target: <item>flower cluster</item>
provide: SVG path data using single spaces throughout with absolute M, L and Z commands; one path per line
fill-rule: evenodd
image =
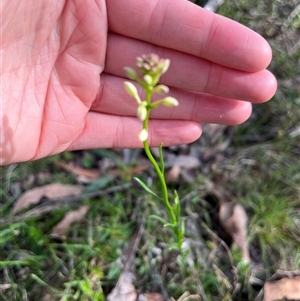
M 132 82 L 126 81 L 124 84 L 125 89 L 129 95 L 133 97 L 137 103 L 137 117 L 144 122 L 143 128 L 138 137 L 143 142 L 148 139 L 148 128 L 147 130 L 149 114 L 151 110 L 156 108 L 161 105 L 169 107 L 178 106 L 178 101 L 174 97 L 166 96 L 154 102 L 151 102 L 151 98 L 153 94 L 165 95 L 169 92 L 169 88 L 166 86 L 158 83 L 161 77 L 168 69 L 170 65 L 170 59 L 161 59 L 157 54 L 152 54 L 148 55 L 143 55 L 137 58 L 138 73 L 133 68 L 125 67 L 125 72 L 128 78 L 139 84 L 146 92 L 146 100 L 141 100 L 136 87 Z

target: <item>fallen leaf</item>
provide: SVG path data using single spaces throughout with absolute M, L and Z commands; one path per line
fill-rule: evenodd
M 166 182 L 169 183 L 176 183 L 178 182 L 181 171 L 182 168 L 180 166 L 176 165 L 174 165 L 166 174 Z
M 79 183 L 86 184 L 90 183 L 96 180 L 100 177 L 101 174 L 99 170 L 95 169 L 86 169 L 79 167 L 77 167 L 72 164 L 66 164 L 62 162 L 57 162 L 56 164 L 61 168 L 72 173 L 77 176 L 77 180 Z M 121 168 L 106 169 L 101 173 L 104 174 L 104 173 L 108 176 L 126 176 L 131 177 L 136 174 L 139 174 L 148 169 L 152 165 L 147 163 L 141 166 Z
M 64 217 L 53 229 L 51 233 L 51 236 L 56 238 L 58 237 L 62 237 L 67 231 L 71 225 L 75 222 L 79 222 L 84 218 L 90 207 L 91 206 L 84 205 L 82 206 L 81 206 L 76 210 L 68 212 Z
M 214 195 L 218 198 L 220 205 L 219 214 L 218 212 L 220 222 L 228 234 L 232 237 L 233 241 L 242 252 L 242 258 L 245 263 L 250 263 L 251 260 L 247 243 L 247 233 L 248 219 L 247 214 L 245 210 L 242 205 L 238 204 L 234 201 L 232 199 L 228 192 L 222 187 L 218 186 L 211 182 L 206 181 L 207 186 Z
M 61 162 L 57 162 L 56 164 L 61 168 L 67 171 L 71 172 L 76 175 L 82 177 L 93 179 L 100 177 L 100 173 L 99 170 L 95 169 L 86 169 L 79 167 L 77 167 L 72 164 L 68 164 Z
M 219 215 L 220 221 L 223 226 L 226 230 L 232 237 L 233 241 L 242 252 L 242 258 L 245 263 L 250 263 L 250 256 L 248 247 L 247 242 L 247 228 L 248 218 L 246 213 L 244 209 L 240 204 L 233 203 L 221 203 L 220 208 Z
M 167 167 L 171 166 L 170 170 L 166 173 L 166 179 L 167 183 L 176 183 L 179 181 L 179 177 L 182 173 L 192 169 L 198 168 L 200 166 L 200 162 L 199 159 L 191 155 L 183 155 L 173 156 L 169 155 L 167 160 L 165 164 Z M 185 177 L 186 182 L 192 182 L 194 178 L 190 177 L 186 172 Z
M 117 283 L 115 287 L 108 296 L 107 299 L 109 301 L 136 301 L 137 299 L 137 293 L 135 288 L 132 283 L 134 277 L 132 273 L 127 271 L 124 271 L 119 278 Z
M 288 300 L 300 300 L 300 276 L 293 278 L 283 278 L 279 280 L 276 281 L 266 282 L 264 286 L 264 301 L 272 301 L 281 300 L 285 298 Z
M 29 207 L 27 206 L 33 205 L 39 203 L 42 198 L 46 198 L 50 200 L 53 199 L 61 198 L 69 196 L 76 196 L 80 194 L 82 190 L 82 186 L 76 185 L 65 185 L 57 183 L 47 185 L 31 189 L 22 194 L 16 201 L 14 205 L 12 213 L 15 214 L 23 209 Z

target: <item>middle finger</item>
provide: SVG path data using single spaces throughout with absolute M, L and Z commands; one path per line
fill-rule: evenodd
M 243 100 L 255 103 L 260 103 L 268 100 L 274 95 L 276 88 L 276 79 L 269 71 L 265 70 L 253 73 L 249 73 L 221 66 L 204 59 L 173 50 L 157 46 L 141 41 L 122 36 L 113 33 L 109 33 L 108 38 L 106 64 L 104 72 L 121 77 L 125 77 L 123 67 L 128 66 L 134 67 L 136 63 L 136 57 L 144 54 L 155 53 L 164 58 L 169 58 L 171 62 L 170 68 L 166 74 L 161 78 L 161 83 L 165 84 L 170 87 L 200 92 L 228 98 Z

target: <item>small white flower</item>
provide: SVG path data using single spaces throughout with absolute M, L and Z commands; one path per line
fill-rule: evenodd
M 138 135 L 138 139 L 142 142 L 146 141 L 148 138 L 148 131 L 146 129 L 142 129 Z

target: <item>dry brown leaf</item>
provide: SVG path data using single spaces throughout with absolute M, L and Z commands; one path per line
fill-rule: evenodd
M 265 283 L 264 288 L 264 301 L 272 301 L 281 300 L 285 298 L 289 300 L 300 300 L 300 277 L 297 277 L 293 278 L 285 278 L 275 281 Z
M 91 206 L 84 205 L 82 206 L 81 206 L 76 210 L 68 212 L 64 217 L 53 229 L 51 233 L 52 238 L 53 237 L 62 237 L 67 231 L 71 225 L 75 222 L 79 222 L 84 218 L 90 207 Z
M 132 273 L 127 271 L 124 271 L 120 276 L 117 283 L 115 287 L 108 296 L 107 299 L 109 301 L 136 301 L 137 299 L 137 293 L 135 288 L 132 283 L 134 277 Z
M 207 181 L 207 185 L 211 191 L 218 199 L 220 203 L 219 215 L 219 219 L 221 224 L 227 232 L 232 237 L 233 241 L 242 252 L 242 258 L 245 263 L 250 263 L 251 262 L 247 241 L 247 233 L 248 219 L 247 214 L 245 210 L 242 205 L 238 204 L 234 201 L 232 199 L 228 192 L 224 188 Z
M 100 177 L 100 173 L 99 170 L 95 169 L 86 169 L 79 167 L 77 167 L 72 164 L 68 164 L 61 162 L 57 162 L 56 164 L 61 168 L 74 174 L 78 176 L 84 177 L 92 179 L 95 179 Z
M 170 170 L 168 171 L 166 175 L 166 179 L 167 183 L 176 183 L 179 181 L 179 177 L 182 173 L 192 169 L 198 168 L 200 166 L 200 162 L 199 159 L 191 155 L 180 155 L 176 156 L 169 156 L 169 158 L 167 162 L 166 161 L 166 166 L 171 166 Z M 193 181 L 194 179 L 187 174 L 185 174 L 185 179 L 188 183 Z
M 166 182 L 169 183 L 177 183 L 179 180 L 180 175 L 182 170 L 181 169 L 183 168 L 179 167 L 181 166 L 175 165 L 166 173 Z
M 80 194 L 82 190 L 82 186 L 76 185 L 65 185 L 57 183 L 47 185 L 31 189 L 22 194 L 16 201 L 14 205 L 12 213 L 15 214 L 25 208 L 31 205 L 37 204 L 43 197 L 49 199 L 49 200 L 54 199 L 61 198 L 69 196 L 76 196 Z
M 100 177 L 100 171 L 96 169 L 86 169 L 79 167 L 77 167 L 72 164 L 68 164 L 61 162 L 57 162 L 56 165 L 65 170 L 72 173 L 77 176 L 77 182 L 81 184 L 86 184 L 90 183 L 96 179 Z
M 246 213 L 243 207 L 239 204 L 233 202 L 229 203 L 221 203 L 220 208 L 219 215 L 220 221 L 223 226 L 226 230 L 232 237 L 233 241 L 242 252 L 242 258 L 245 263 L 250 263 L 250 256 L 248 247 L 247 242 L 247 228 L 248 218 Z

